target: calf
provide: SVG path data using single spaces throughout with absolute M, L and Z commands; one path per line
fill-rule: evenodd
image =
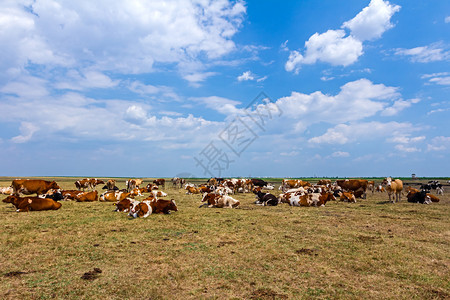
M 264 193 L 260 191 L 254 191 L 257 197 L 257 201 L 254 203 L 258 205 L 269 206 L 274 206 L 278 205 L 278 201 L 277 197 L 272 194 L 268 193 Z

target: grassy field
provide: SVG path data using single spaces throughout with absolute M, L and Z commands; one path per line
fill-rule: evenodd
M 254 206 L 254 194 L 238 194 L 234 197 L 242 202 L 239 209 L 225 209 L 199 208 L 201 195 L 186 195 L 184 190 L 174 189 L 169 184 L 165 191 L 177 202 L 179 211 L 168 215 L 151 215 L 145 219 L 131 219 L 126 214 L 114 212 L 112 203 L 80 203 L 65 201 L 59 211 L 16 213 L 13 205 L 0 203 L 0 299 L 7 299 L 242 299 L 430 299 L 450 299 L 450 188 L 440 202 L 427 205 L 407 203 L 404 195 L 401 203 L 387 203 L 387 194 L 368 194 L 368 198 L 355 204 L 332 202 L 321 208 L 290 207 L 286 203 L 275 207 Z M 75 178 L 55 178 L 62 188 L 73 189 Z M 95 268 L 100 272 L 86 279 L 81 276 Z M 0 178 L 0 186 L 9 186 L 11 178 Z M 121 179 L 119 187 L 126 186 Z

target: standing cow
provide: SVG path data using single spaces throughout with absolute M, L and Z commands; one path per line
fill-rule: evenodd
M 391 176 L 386 178 L 384 179 L 382 183 L 386 188 L 385 188 L 389 196 L 389 201 L 392 202 L 399 202 L 401 199 L 401 193 L 403 189 L 403 182 L 399 179 L 392 180 Z M 393 195 L 394 193 L 394 196 L 391 201 L 391 195 Z
M 11 187 L 13 188 L 13 194 L 19 196 L 20 193 L 27 195 L 30 195 L 36 193 L 38 197 L 39 195 L 47 193 L 50 189 L 59 190 L 61 189 L 55 181 L 49 181 L 33 179 L 27 179 L 25 180 L 17 179 L 12 181 Z

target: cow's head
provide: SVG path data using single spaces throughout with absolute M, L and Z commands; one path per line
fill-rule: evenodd
M 169 210 L 178 211 L 176 203 L 174 199 L 171 199 L 170 204 L 169 202 L 168 208 Z

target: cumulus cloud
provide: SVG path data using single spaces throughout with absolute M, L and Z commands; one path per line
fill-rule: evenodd
M 408 123 L 390 122 L 385 123 L 379 122 L 368 122 L 365 123 L 337 124 L 339 125 L 328 129 L 323 135 L 311 138 L 308 142 L 313 145 L 326 144 L 346 144 L 351 142 L 382 137 L 391 137 L 397 133 L 395 132 L 402 131 L 407 132 L 412 130 L 412 124 Z
M 194 101 L 206 106 L 208 108 L 216 111 L 227 116 L 231 115 L 235 115 L 240 113 L 240 108 L 239 110 L 236 106 L 241 104 L 241 102 L 221 97 L 213 96 L 209 96 L 211 97 L 202 97 L 192 98 L 190 99 Z
M 334 152 L 331 155 L 331 157 L 348 157 L 351 155 L 348 152 L 338 151 Z
M 445 23 L 450 23 L 450 16 L 446 16 L 448 17 L 445 17 Z
M 336 66 L 347 66 L 356 62 L 363 53 L 363 42 L 366 40 L 373 40 L 379 38 L 387 30 L 394 27 L 390 20 L 394 13 L 400 10 L 400 6 L 396 5 L 391 5 L 388 1 L 376 0 L 372 0 L 368 6 L 352 19 L 344 23 L 341 28 L 347 28 L 352 32 L 348 36 L 345 31 L 341 29 L 335 30 L 329 30 L 322 34 L 316 33 L 311 36 L 305 43 L 305 50 L 303 55 L 300 51 L 291 51 L 288 60 L 285 65 L 286 71 L 293 71 L 298 74 L 302 64 L 313 64 L 319 61 L 327 63 Z
M 88 1 L 69 2 L 36 0 L 32 2 L 21 0 L 4 2 L 0 10 L 0 21 L 3 29 L 0 33 L 0 42 L 3 46 L 0 61 L 0 69 L 5 70 L 22 69 L 30 63 L 49 66 L 60 66 L 71 68 L 90 66 L 99 72 L 108 71 L 131 74 L 154 71 L 154 62 L 161 63 L 179 64 L 214 59 L 234 51 L 236 47 L 231 39 L 239 28 L 246 12 L 245 6 L 242 1 L 233 2 L 227 1 L 213 2 L 176 0 L 168 2 L 164 1 L 97 1 L 95 5 L 88 5 Z
M 408 49 L 402 48 L 398 48 L 394 50 L 396 55 L 409 57 L 412 62 L 416 62 L 425 63 L 437 61 L 442 61 L 450 59 L 450 53 L 442 43 L 436 43 L 426 46 L 417 47 Z
M 276 105 L 283 111 L 283 116 L 292 119 L 296 122 L 298 131 L 306 129 L 309 125 L 323 122 L 335 124 L 363 119 L 374 115 L 384 109 L 387 104 L 385 100 L 394 99 L 400 97 L 396 87 L 388 87 L 382 84 L 374 84 L 370 81 L 366 79 L 361 79 L 356 81 L 350 82 L 342 86 L 340 92 L 334 96 L 330 95 L 326 95 L 319 91 L 309 94 L 294 92 L 289 96 L 281 98 L 276 101 Z
M 400 6 L 396 5 L 391 5 L 388 1 L 376 0 L 372 0 L 367 7 L 366 7 L 352 19 L 343 23 L 342 28 L 349 28 L 352 36 L 361 41 L 370 40 L 380 38 L 383 33 L 394 26 L 390 21 L 391 17 L 400 10 Z
M 239 76 L 237 78 L 238 81 L 243 81 L 254 80 L 255 78 L 251 71 L 248 71 L 244 72 Z
M 397 114 L 401 111 L 409 107 L 413 104 L 420 102 L 420 99 L 414 98 L 416 99 L 404 100 L 400 99 L 395 101 L 393 105 L 384 109 L 381 113 L 382 116 L 392 116 Z

